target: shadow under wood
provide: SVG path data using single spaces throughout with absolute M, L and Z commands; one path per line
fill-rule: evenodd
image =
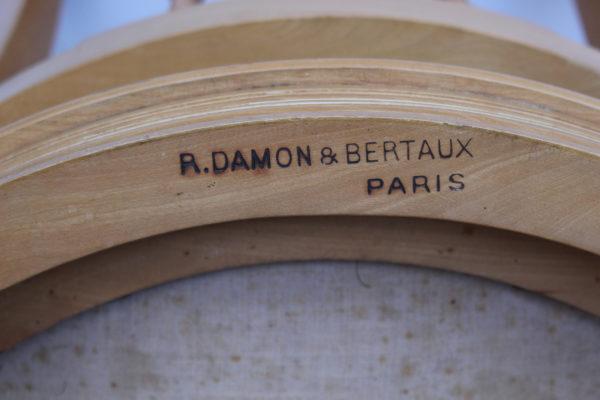
M 565 245 L 513 232 L 474 225 L 435 220 L 393 217 L 328 217 L 273 218 L 239 221 L 183 230 L 140 240 L 119 246 L 70 262 L 29 279 L 0 292 L 0 350 L 4 350 L 68 317 L 131 293 L 166 282 L 203 273 L 247 265 L 304 260 L 362 260 L 410 264 L 444 269 L 483 277 L 511 284 L 567 303 L 596 315 L 600 315 L 600 257 Z

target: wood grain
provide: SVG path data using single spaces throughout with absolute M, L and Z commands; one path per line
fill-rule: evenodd
M 298 217 L 240 221 L 208 226 L 170 233 L 115 247 L 66 264 L 36 276 L 0 292 L 0 325 L 4 328 L 0 340 L 0 351 L 75 314 L 139 290 L 192 275 L 247 265 L 305 260 L 372 260 L 439 268 L 485 277 L 514 285 L 564 302 L 600 316 L 600 257 L 559 244 L 512 232 L 472 225 L 424 219 L 372 217 Z
M 76 51 L 35 67 L 0 87 L 0 125 L 14 122 L 0 130 L 0 303 L 1 350 L 69 316 L 140 289 L 192 275 L 248 264 L 317 259 L 370 260 L 432 266 L 502 281 L 563 301 L 600 316 L 600 255 L 599 100 L 516 77 L 526 77 L 599 97 L 598 52 L 543 37 L 541 30 L 461 6 L 416 2 L 399 9 L 389 0 L 365 7 L 354 2 L 321 2 L 307 2 L 301 6 L 264 2 L 250 7 L 241 3 L 196 7 L 104 35 Z M 163 75 L 200 68 L 257 61 L 350 56 L 372 58 L 404 58 L 448 65 L 368 60 L 289 61 L 203 70 L 170 77 Z M 228 168 L 221 174 L 211 162 L 213 156 L 228 156 Z M 263 156 L 269 148 L 271 167 L 262 166 L 252 155 Z M 198 164 L 181 165 L 182 154 L 193 155 Z M 515 75 L 508 76 L 462 68 L 456 65 Z M 103 92 L 116 86 L 158 77 L 152 80 Z M 565 243 L 561 244 L 514 232 L 520 232 Z
M 203 68 L 273 60 L 345 57 L 416 60 L 483 69 L 541 81 L 594 96 L 600 97 L 599 53 L 571 42 L 547 30 L 513 19 L 465 5 L 426 0 L 397 2 L 389 0 L 361 1 L 338 0 L 274 1 L 231 1 L 194 7 L 121 28 L 87 41 L 74 50 L 44 62 L 0 86 L 0 126 L 61 103 L 118 86 L 170 74 Z
M 3 152 L 0 177 L 1 252 L 0 279 L 3 288 L 70 260 L 137 239 L 186 228 L 236 220 L 282 216 L 333 215 L 372 215 L 435 218 L 484 225 L 533 235 L 599 253 L 599 181 L 598 100 L 545 85 L 489 73 L 450 67 L 388 61 L 319 60 L 313 61 L 241 66 L 174 76 L 108 92 L 48 111 L 0 131 Z M 253 148 L 262 157 L 266 148 L 271 150 L 271 168 L 249 165 Z M 227 170 L 221 173 L 211 163 L 212 153 L 230 158 Z M 195 155 L 199 173 L 190 165 L 182 169 L 181 154 Z M 395 143 L 397 152 L 385 154 L 385 142 Z M 414 140 L 414 148 L 405 150 L 407 140 Z M 330 157 L 327 148 L 337 155 L 335 163 Z

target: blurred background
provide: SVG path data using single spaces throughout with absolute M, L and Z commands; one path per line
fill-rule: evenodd
M 51 49 L 51 54 L 55 55 L 70 49 L 87 38 L 113 28 L 167 12 L 178 3 L 168 0 L 62 0 L 59 11 L 57 27 Z M 471 5 L 519 18 L 545 27 L 563 36 L 580 43 L 588 43 L 579 13 L 576 0 L 467 0 Z M 208 0 L 204 3 L 212 3 L 220 0 Z
M 1 0 L 0 5 L 0 81 L 4 80 L 27 67 L 45 58 L 57 55 L 72 49 L 90 37 L 121 26 L 201 3 L 212 3 L 229 0 L 34 0 Z M 464 3 L 534 23 L 578 43 L 600 47 L 600 26 L 594 16 L 600 12 L 600 1 L 594 0 L 438 0 L 443 1 Z

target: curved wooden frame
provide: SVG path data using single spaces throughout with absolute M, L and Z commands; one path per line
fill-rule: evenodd
M 299 2 L 288 0 L 268 0 L 264 1 L 232 1 L 189 8 L 112 31 L 84 43 L 75 50 L 46 61 L 27 70 L 0 86 L 0 126 L 75 98 L 146 79 L 202 68 L 275 60 L 335 57 L 398 59 L 432 62 L 483 69 L 540 81 L 600 97 L 600 53 L 569 41 L 547 30 L 513 19 L 465 5 L 426 0 L 399 3 L 391 0 L 362 1 L 344 0 L 310 0 Z
M 116 247 L 66 264 L 31 278 L 0 292 L 0 326 L 4 327 L 0 340 L 0 351 L 75 314 L 139 290 L 197 274 L 245 265 L 316 259 L 380 261 L 433 267 L 482 276 L 514 285 L 570 304 L 600 316 L 600 257 L 577 249 L 521 234 L 473 225 L 423 219 L 388 217 L 330 217 L 281 218 L 232 222 L 165 234 Z
M 550 296 L 600 316 L 600 258 L 596 255 L 541 239 L 473 224 L 493 226 L 556 240 L 599 254 L 599 102 L 591 98 L 513 77 L 441 65 L 373 60 L 296 61 L 215 69 L 169 77 L 163 75 L 199 68 L 258 61 L 324 57 L 402 58 L 478 68 L 533 79 L 600 97 L 600 54 L 548 34 L 544 30 L 461 5 L 422 1 L 398 6 L 396 2 L 295 2 L 232 2 L 194 8 L 127 27 L 91 40 L 78 50 L 44 62 L 0 86 L 0 126 L 14 122 L 0 131 L 0 213 L 6 221 L 0 228 L 0 299 L 1 350 L 71 315 L 126 294 L 173 279 L 244 264 L 314 259 L 375 260 L 439 267 L 495 279 Z M 363 162 L 399 135 L 419 142 L 445 140 L 476 152 L 476 159 L 438 160 L 380 165 L 316 166 L 325 148 L 343 151 L 348 142 L 357 145 Z M 313 165 L 291 170 L 259 168 L 216 175 L 214 171 L 195 173 L 191 163 L 179 177 L 181 154 L 192 154 L 205 163 L 211 149 L 235 156 L 268 147 L 313 146 Z M 432 185 L 458 188 L 449 169 L 470 173 L 459 191 L 409 194 L 389 200 L 369 194 L 368 179 L 385 180 L 385 190 L 399 180 L 431 173 Z M 55 106 L 65 101 L 143 79 L 160 78 Z M 304 214 L 303 218 L 245 219 Z M 214 214 L 207 217 L 195 215 L 199 208 Z M 288 185 L 292 192 L 286 195 L 277 185 Z M 196 197 L 207 194 L 213 199 L 205 203 Z M 433 217 L 469 223 L 426 220 Z M 157 202 L 145 201 L 159 192 Z M 191 230 L 168 232 L 205 224 Z M 140 213 L 131 204 L 146 208 Z M 263 195 L 269 206 L 256 197 Z
M 133 240 L 185 228 L 235 220 L 276 216 L 311 215 L 372 215 L 438 218 L 513 230 L 561 242 L 598 253 L 600 185 L 598 181 L 600 101 L 544 85 L 485 72 L 416 63 L 357 60 L 322 60 L 233 67 L 169 77 L 111 91 L 60 107 L 12 125 L 0 132 L 0 138 L 5 144 L 0 168 L 0 215 L 8 216 L 0 231 L 0 245 L 4 256 L 0 269 L 0 281 L 3 288 L 68 261 Z M 238 171 L 233 171 L 234 157 L 250 157 L 251 148 L 260 151 L 271 145 L 273 154 L 283 147 L 293 158 L 286 165 L 252 168 L 238 160 Z M 408 140 L 419 141 L 411 162 L 409 154 L 383 163 L 384 141 Z M 213 153 L 230 154 L 230 170 L 220 175 L 208 162 Z M 456 147 L 450 159 L 429 148 L 442 141 Z M 350 155 L 349 143 L 363 150 Z M 313 164 L 305 157 L 312 145 Z M 335 163 L 327 155 L 340 153 Z M 561 182 L 561 190 L 554 190 L 554 183 Z M 431 187 L 422 187 L 429 176 Z M 189 164 L 195 154 L 198 165 Z

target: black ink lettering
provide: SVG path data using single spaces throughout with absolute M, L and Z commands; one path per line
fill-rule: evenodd
M 213 171 L 215 174 L 219 174 L 225 172 L 227 169 L 229 164 L 227 154 L 224 152 L 220 151 L 218 152 L 212 152 L 212 159 Z M 224 161 L 224 165 L 222 166 L 217 166 L 217 162 L 216 155 L 219 155 L 220 153 L 223 157 Z
M 413 193 L 416 193 L 417 189 L 417 188 L 422 187 L 430 194 L 430 190 L 428 186 L 428 178 L 425 176 L 413 176 L 412 182 L 413 184 Z M 421 181 L 421 183 L 417 183 L 417 179 Z
M 399 177 L 394 177 L 394 178 L 388 190 L 388 195 L 390 195 L 393 191 L 397 190 L 401 190 L 405 195 L 406 193 L 406 191 L 404 186 L 402 182 Z
M 410 160 L 410 144 L 416 141 L 412 140 L 402 140 L 398 142 L 401 143 L 405 143 L 406 145 L 406 159 L 409 160 Z
M 365 151 L 366 161 L 367 163 L 378 162 L 378 159 L 370 159 L 369 155 L 376 152 L 375 150 L 370 150 L 369 147 L 371 145 L 378 144 L 375 142 L 369 142 L 365 143 Z
M 463 144 L 460 140 L 461 139 L 457 139 L 458 143 L 461 147 L 461 148 L 456 157 L 457 158 L 464 152 L 466 152 L 470 157 L 474 157 L 473 156 L 469 151 L 467 148 L 467 146 L 471 143 L 472 139 L 471 137 L 466 143 L 467 144 Z
M 271 166 L 270 149 L 266 147 L 263 153 L 262 159 L 261 159 L 253 148 L 251 151 L 251 156 L 252 170 L 255 170 L 257 167 L 264 170 L 265 166 L 270 170 Z
M 321 158 L 320 160 L 322 165 L 330 165 L 334 163 L 338 163 L 337 158 L 337 154 L 334 153 L 332 148 L 330 147 L 323 147 L 321 150 Z
M 457 186 L 449 186 L 449 189 L 453 191 L 459 191 L 464 190 L 465 186 L 464 182 L 461 181 L 456 179 L 457 177 L 460 178 L 464 178 L 464 175 L 460 173 L 454 173 L 450 175 L 449 179 L 451 183 L 459 185 Z
M 289 167 L 292 162 L 292 154 L 290 150 L 286 147 L 282 147 L 277 150 L 276 155 L 276 161 L 278 165 L 282 168 L 286 168 Z M 286 152 L 288 158 L 287 163 L 282 163 L 280 159 L 280 156 L 281 152 Z
M 444 159 L 452 157 L 453 151 L 452 139 L 449 140 L 449 152 L 445 154 L 442 151 L 441 139 L 440 141 L 438 138 L 438 153 L 440 157 Z
M 396 143 L 392 141 L 384 141 L 383 145 L 384 153 L 384 161 L 387 161 L 387 154 L 388 152 L 392 152 L 397 160 L 399 160 L 398 156 L 396 152 Z M 388 145 L 389 145 L 393 146 L 389 149 L 388 150 Z
M 359 152 L 359 146 L 355 143 L 347 143 L 346 146 L 347 160 L 347 164 L 354 164 L 359 163 L 361 158 Z M 350 160 L 350 155 L 354 155 L 357 157 L 353 160 Z M 354 146 L 354 150 L 350 151 L 350 146 Z
M 242 151 L 237 150 L 235 154 L 234 158 L 231 165 L 231 170 L 232 172 L 236 170 L 238 168 L 242 168 L 242 166 L 245 170 L 249 170 L 249 167 L 241 152 Z
M 440 192 L 441 191 L 441 187 L 440 176 L 439 174 L 437 175 L 436 176 L 436 188 L 437 192 Z
M 435 159 L 434 155 L 427 141 L 428 140 L 423 140 L 420 150 L 418 158 L 419 160 L 421 159 L 423 155 L 430 155 L 432 159 Z M 424 151 L 424 150 L 426 146 L 428 150 Z
M 200 169 L 197 164 L 196 164 L 194 155 L 191 153 L 181 153 L 179 159 L 180 157 L 180 165 L 181 175 L 185 175 L 186 169 L 189 167 L 193 167 L 194 170 L 197 175 L 201 172 Z
M 383 186 L 383 180 L 378 178 L 371 178 L 367 180 L 367 187 L 368 195 L 371 195 L 373 190 L 381 189 Z
M 311 166 L 311 153 L 310 146 L 306 146 L 306 153 L 303 152 L 300 146 L 297 146 L 297 160 L 298 166 L 301 166 L 302 162 L 301 163 L 301 159 L 304 159 L 308 166 Z

